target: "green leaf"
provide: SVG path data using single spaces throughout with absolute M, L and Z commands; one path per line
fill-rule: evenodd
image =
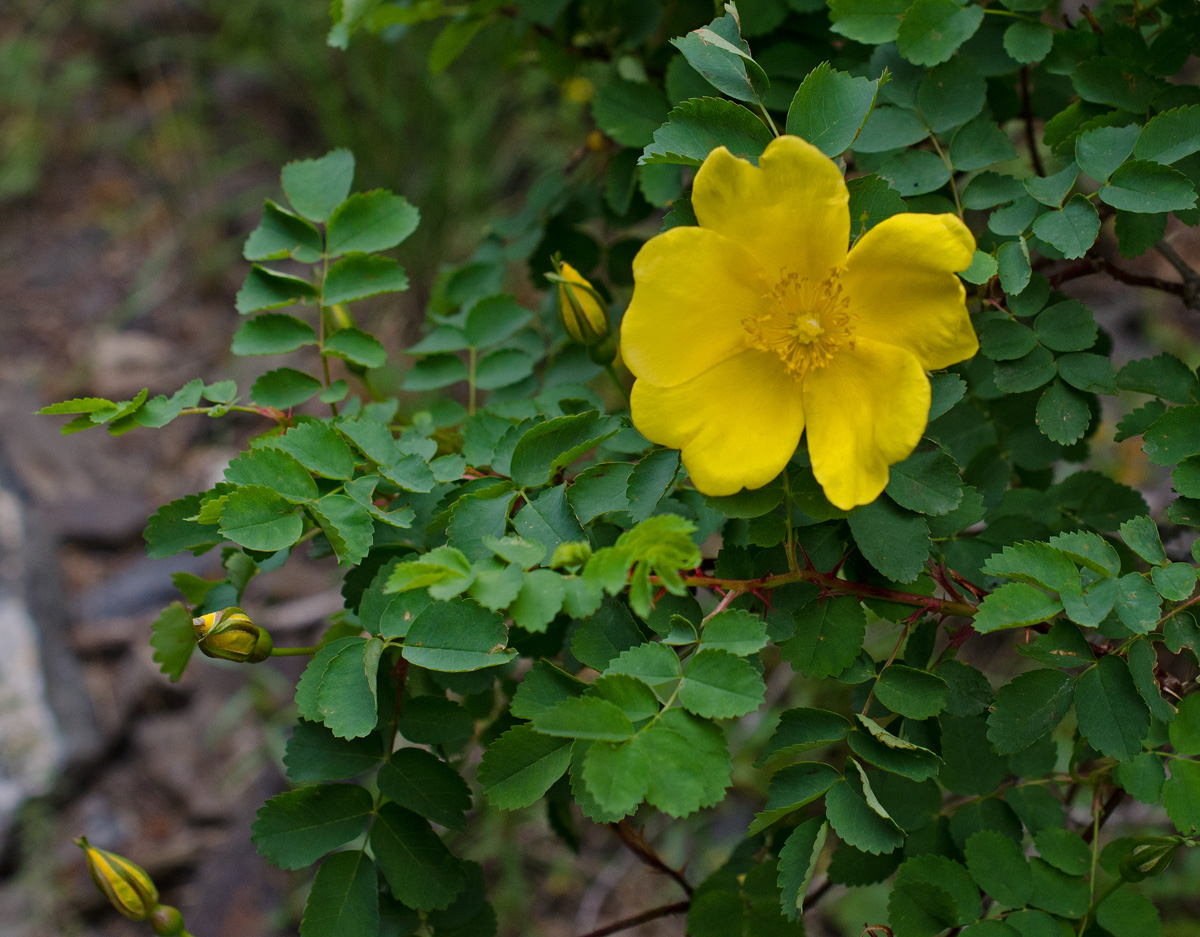
M 1149 120 L 1141 131 L 1133 151 L 1134 156 L 1140 160 L 1149 160 L 1164 164 L 1173 163 L 1200 150 L 1200 105 L 1194 104 L 1161 112 Z
M 636 524 L 647 520 L 670 489 L 678 473 L 680 462 L 679 451 L 672 449 L 655 449 L 641 458 L 630 473 L 626 489 L 627 511 Z
M 1120 525 L 1119 534 L 1128 547 L 1148 563 L 1161 566 L 1167 564 L 1169 560 L 1164 550 L 1157 526 L 1150 517 L 1143 515 L 1131 519 Z
M 476 370 L 476 386 L 481 389 L 490 390 L 508 386 L 526 378 L 531 374 L 535 363 L 534 359 L 524 351 L 516 348 L 505 348 L 490 353 L 479 360 Z
M 514 694 L 510 710 L 512 715 L 520 719 L 531 719 L 564 699 L 580 696 L 589 685 L 545 661 L 535 661 Z
M 563 416 L 533 426 L 520 437 L 513 452 L 510 474 L 515 485 L 523 489 L 544 485 L 562 468 L 572 463 L 582 455 L 616 433 L 619 428 L 611 418 L 601 417 L 599 412 L 594 410 L 579 414 Z
M 1124 889 L 1110 893 L 1096 908 L 1096 922 L 1114 937 L 1162 937 L 1163 927 L 1158 910 L 1149 898 L 1139 893 Z
M 1021 293 L 1029 283 L 1032 273 L 1028 248 L 1023 238 L 1003 243 L 997 250 L 996 256 L 1001 287 L 1009 295 Z
M 897 48 L 906 59 L 916 65 L 932 66 L 948 60 L 963 42 L 975 33 L 983 19 L 983 9 L 975 6 L 960 7 L 951 0 L 916 0 L 905 13 L 896 35 Z
M 888 157 L 878 169 L 878 175 L 887 180 L 891 187 L 906 198 L 937 191 L 949 181 L 952 173 L 950 167 L 934 153 L 922 150 L 905 150 Z
M 851 236 L 852 240 L 888 217 L 906 211 L 906 206 L 901 196 L 876 174 L 850 179 L 847 185 L 850 194 L 849 209 L 851 217 Z
M 829 765 L 818 762 L 803 762 L 784 766 L 771 777 L 766 804 L 750 824 L 748 834 L 753 836 L 825 794 L 831 786 L 840 781 L 840 774 Z
M 159 664 L 160 671 L 173 682 L 178 682 L 196 646 L 196 636 L 193 628 L 191 612 L 179 602 L 173 602 L 159 614 L 152 625 L 150 643 L 154 651 L 152 659 Z
M 701 641 L 704 648 L 722 650 L 743 657 L 753 655 L 763 648 L 767 642 L 767 625 L 761 618 L 744 610 L 736 609 L 729 609 L 716 613 L 705 621 L 701 635 Z
M 641 737 L 649 761 L 649 773 L 646 799 L 648 803 L 672 817 L 680 818 L 700 809 L 720 803 L 730 782 L 731 763 L 723 733 L 715 724 L 677 708 L 665 710 L 659 720 L 645 730 Z
M 441 388 L 468 378 L 467 366 L 458 356 L 450 354 L 434 354 L 425 357 L 415 363 L 406 373 L 402 385 L 404 390 L 415 391 L 427 391 Z
M 1114 772 L 1114 779 L 1123 789 L 1140 802 L 1152 805 L 1158 805 L 1162 798 L 1163 788 L 1166 776 L 1161 755 L 1143 751 L 1130 762 L 1118 764 Z
M 1072 918 L 1082 917 L 1088 910 L 1090 899 L 1088 883 L 1084 879 L 1066 875 L 1042 860 L 1034 858 L 1031 862 L 1031 869 L 1033 876 L 1033 894 L 1029 904 L 1063 917 Z
M 965 171 L 980 169 L 993 164 L 1015 158 L 1015 151 L 1009 138 L 994 120 L 986 116 L 980 116 L 962 126 L 955 134 L 951 142 L 949 156 L 956 170 Z
M 930 750 L 900 738 L 882 728 L 875 721 L 856 713 L 856 719 L 862 731 L 852 732 L 848 738 L 848 744 L 852 752 L 860 759 L 871 763 L 887 771 L 919 782 L 936 776 L 942 767 L 942 760 Z
M 1006 628 L 1023 627 L 1049 620 L 1062 609 L 1061 602 L 1024 582 L 1004 584 L 984 598 L 972 623 L 976 631 L 983 633 Z
M 562 608 L 567 593 L 563 578 L 556 572 L 542 569 L 525 573 L 517 596 L 507 610 L 517 626 L 529 632 L 538 633 L 544 632 Z
M 629 718 L 613 703 L 603 699 L 590 697 L 568 697 L 536 714 L 533 720 L 534 728 L 546 735 L 570 738 L 578 738 L 597 741 L 620 742 L 631 738 L 634 730 Z
M 1171 402 L 1187 404 L 1193 402 L 1193 394 L 1196 389 L 1196 375 L 1177 357 L 1167 352 L 1154 357 L 1131 361 L 1122 368 L 1118 376 L 1118 384 L 1121 389 L 1137 391 L 1154 395 Z
M 300 514 L 296 513 L 296 506 L 269 488 L 257 485 L 240 486 L 224 498 L 220 518 L 220 533 L 222 537 L 249 549 L 265 552 L 274 552 L 294 546 L 303 533 L 304 523 Z
M 785 916 L 791 921 L 800 920 L 807 891 L 826 841 L 829 825 L 819 817 L 804 822 L 789 835 L 779 854 L 778 884 Z
M 773 735 L 762 751 L 758 764 L 762 765 L 775 758 L 790 757 L 830 745 L 846 737 L 852 727 L 851 723 L 838 714 L 818 709 L 797 708 L 786 710 L 781 714 L 779 723 Z
M 426 553 L 418 560 L 399 563 L 393 570 L 384 589 L 385 593 L 392 593 L 427 587 L 435 599 L 445 600 L 462 593 L 473 583 L 475 575 L 467 558 L 457 549 L 450 547 L 439 547 Z
M 1135 686 L 1125 661 L 1116 655 L 1107 655 L 1080 676 L 1075 693 L 1075 704 L 1081 733 L 1093 748 L 1120 761 L 1131 761 L 1142 749 L 1141 743 L 1150 728 L 1150 715 Z
M 1064 445 L 1070 445 L 1082 438 L 1091 420 L 1091 411 L 1086 398 L 1056 378 L 1043 393 L 1039 399 L 1036 411 L 1036 421 L 1040 430 L 1052 441 Z
M 566 498 L 566 485 L 559 485 L 543 491 L 524 506 L 513 519 L 513 526 L 517 533 L 526 538 L 542 543 L 551 555 L 563 542 L 578 542 L 588 540 L 582 528 L 572 512 Z
M 1067 260 L 1081 258 L 1094 243 L 1099 233 L 1100 221 L 1096 209 L 1084 195 L 1075 195 L 1062 209 L 1041 215 L 1033 222 L 1033 233 L 1060 251 Z
M 311 221 L 324 222 L 347 197 L 353 179 L 355 163 L 353 155 L 349 150 L 343 148 L 334 150 L 320 158 L 294 161 L 284 165 L 281 174 L 282 187 L 292 206 L 298 213 Z
M 929 135 L 929 129 L 917 114 L 909 110 L 884 105 L 877 107 L 872 111 L 858 136 L 853 142 L 853 148 L 856 153 L 884 152 L 921 142 Z
M 1192 208 L 1196 201 L 1196 193 L 1188 177 L 1177 171 L 1159 163 L 1145 160 L 1129 160 L 1121 165 L 1112 175 L 1108 184 L 1099 190 L 1099 198 L 1115 208 L 1140 213 L 1176 211 Z
M 945 708 L 949 695 L 949 685 L 936 675 L 899 664 L 893 664 L 883 670 L 875 686 L 875 696 L 886 708 L 906 717 L 919 720 L 934 716 Z
M 379 772 L 377 783 L 382 794 L 399 805 L 445 827 L 461 830 L 466 822 L 465 812 L 471 808 L 470 789 L 457 770 L 432 753 L 416 748 L 403 748 L 394 752 Z
M 986 283 L 997 274 L 998 266 L 996 260 L 992 255 L 976 250 L 971 264 L 966 270 L 959 273 L 960 277 L 970 283 L 980 285 Z
M 1030 64 L 1042 61 L 1050 52 L 1053 43 L 1054 31 L 1045 24 L 1019 20 L 1010 25 L 1005 31 L 1003 42 L 1005 51 L 1015 60 L 1023 64 Z
M 889 902 L 889 917 L 899 937 L 911 937 L 916 934 L 936 934 L 948 924 L 961 925 L 974 920 L 982 914 L 979 892 L 968 871 L 959 863 L 944 856 L 925 854 L 907 857 L 897 871 L 894 889 Z M 923 900 L 925 894 L 937 895 L 938 900 L 931 902 Z
M 1073 163 L 1059 172 L 1047 177 L 1029 176 L 1024 181 L 1024 186 L 1029 195 L 1042 204 L 1054 208 L 1060 207 L 1064 199 L 1073 187 L 1078 174 L 1078 167 Z
M 313 225 L 296 215 L 284 209 L 271 200 L 267 198 L 259 225 L 248 237 L 243 247 L 243 256 L 249 261 L 276 260 L 288 258 L 305 263 L 314 263 L 320 259 L 322 248 L 321 234 Z
M 947 514 L 958 506 L 962 499 L 962 483 L 956 466 L 950 457 L 938 451 L 915 452 L 902 462 L 891 466 L 886 493 L 902 507 L 924 514 L 937 515 Z
M 1200 454 L 1200 406 L 1172 407 L 1144 432 L 1143 449 L 1150 461 L 1157 465 L 1172 466 L 1191 456 Z
M 1141 256 L 1163 238 L 1169 216 L 1168 213 L 1141 214 L 1119 211 L 1115 213 L 1114 230 L 1118 240 L 1119 251 L 1122 257 L 1131 258 Z
M 1051 537 L 1049 541 L 1051 547 L 1059 550 L 1076 562 L 1089 568 L 1105 576 L 1114 575 L 1120 572 L 1120 560 L 1115 550 L 1098 534 L 1086 531 L 1075 531 Z
M 594 743 L 589 746 L 583 760 L 583 778 L 589 792 L 604 809 L 614 814 L 626 815 L 633 812 L 645 796 L 649 781 L 649 763 L 642 736 L 638 736 L 624 744 Z
M 424 818 L 396 804 L 384 804 L 379 810 L 370 835 L 372 851 L 394 897 L 409 907 L 419 910 L 440 910 L 448 907 L 465 886 L 463 863 L 452 855 Z
M 290 870 L 306 867 L 327 853 L 363 834 L 366 830 L 374 805 L 369 791 L 356 785 L 344 784 L 318 784 L 277 795 L 269 800 L 258 810 L 251 837 L 258 852 L 280 868 Z
M 256 355 L 283 354 L 316 342 L 316 334 L 310 325 L 292 316 L 278 313 L 267 313 L 255 317 L 242 325 L 233 338 L 231 349 L 234 354 L 243 356 Z
M 841 674 L 857 657 L 865 636 L 866 615 L 857 599 L 850 597 L 839 597 L 806 605 L 796 613 L 796 629 L 794 635 L 780 645 L 780 655 L 802 673 L 814 679 L 823 679 Z
M 1180 701 L 1176 718 L 1169 727 L 1169 736 L 1171 744 L 1179 756 L 1192 757 L 1200 755 L 1200 694 L 1193 693 L 1186 696 Z
M 1072 705 L 1075 678 L 1053 669 L 1038 669 L 1019 675 L 997 692 L 988 722 L 987 737 L 1000 755 L 1014 754 L 1028 747 L 1051 731 L 1061 721 Z
M 620 79 L 616 79 L 600 87 L 596 92 L 592 102 L 592 113 L 597 125 L 604 133 L 623 146 L 642 148 L 651 143 L 655 132 L 668 118 L 668 104 L 661 91 L 652 85 Z
M 1200 828 L 1200 762 L 1179 758 L 1170 761 L 1170 775 L 1163 786 L 1163 804 L 1169 817 L 1179 831 L 1185 835 L 1190 835 Z
M 356 636 L 335 639 L 323 644 L 306 666 L 297 684 L 295 700 L 299 716 L 311 722 L 321 723 L 323 717 L 317 705 L 318 696 L 323 678 L 330 663 L 342 650 L 350 646 L 364 647 L 366 642 L 365 638 Z
M 926 124 L 936 133 L 944 133 L 967 122 L 980 113 L 986 103 L 987 95 L 986 83 L 971 60 L 965 57 L 958 57 L 927 72 L 920 82 L 917 93 L 917 105 Z
M 490 347 L 503 341 L 525 326 L 532 318 L 532 314 L 508 294 L 496 294 L 479 300 L 473 304 L 467 316 L 463 336 L 467 345 L 478 349 Z
M 471 16 L 464 19 L 452 19 L 441 29 L 430 50 L 428 64 L 430 72 L 435 75 L 441 73 L 463 54 L 472 39 L 488 23 L 488 16 Z
M 304 916 L 299 929 L 300 937 L 377 937 L 380 925 L 378 874 L 375 864 L 361 849 L 332 854 L 322 864 L 318 870 L 306 901 Z
M 1042 386 L 1054 377 L 1057 371 L 1056 362 L 1051 352 L 1046 348 L 1039 346 L 1023 357 L 1014 361 L 1002 363 L 996 367 L 994 378 L 997 388 L 1006 393 L 1014 394 L 1033 390 Z
M 1038 316 L 1035 323 L 1038 340 L 1047 347 L 1060 352 L 1085 350 L 1093 345 L 1098 335 L 1098 329 L 1089 309 L 1080 302 L 1069 300 L 1051 306 L 1043 310 Z
M 1076 568 L 1066 554 L 1044 543 L 1024 542 L 1005 547 L 1000 553 L 993 554 L 982 564 L 983 571 L 995 576 L 1003 576 L 1022 582 L 1041 585 L 1056 591 L 1079 581 Z
M 316 696 L 316 709 L 323 724 L 339 738 L 356 738 L 369 735 L 377 723 L 377 673 L 384 642 L 378 638 L 372 638 L 360 644 L 347 645 L 330 660 L 323 673 Z
M 821 150 L 826 156 L 835 157 L 850 147 L 870 112 L 877 92 L 877 82 L 862 78 L 856 78 L 832 68 L 828 62 L 822 62 L 804 79 L 792 100 L 787 116 L 786 133 L 801 137 Z
M 1117 168 L 1126 161 L 1133 149 L 1141 129 L 1137 124 L 1120 127 L 1099 127 L 1087 130 L 1080 134 L 1075 143 L 1076 161 L 1082 170 L 1097 181 L 1106 182 Z
M 353 194 L 331 213 L 328 224 L 327 247 L 330 257 L 353 252 L 373 252 L 389 249 L 400 243 L 415 231 L 420 219 L 419 210 L 404 198 L 383 189 Z
M 731 718 L 745 715 L 756 710 L 762 704 L 766 688 L 759 671 L 749 661 L 723 650 L 703 648 L 688 661 L 678 695 L 679 703 L 690 711 L 707 718 Z
M 280 368 L 265 373 L 257 379 L 251 389 L 251 399 L 258 404 L 282 410 L 287 410 L 304 403 L 323 389 L 322 383 L 312 375 L 290 368 Z
M 842 840 L 860 851 L 876 854 L 891 852 L 903 845 L 903 833 L 875 798 L 865 774 L 852 759 L 850 763 L 856 770 L 832 785 L 826 793 L 825 804 L 829 823 Z
M 399 731 L 409 741 L 423 745 L 445 745 L 451 750 L 458 749 L 475 734 L 474 720 L 463 706 L 442 696 L 420 696 L 405 701 L 398 722 Z
M 675 652 L 662 643 L 653 642 L 638 645 L 622 652 L 608 664 L 607 674 L 622 674 L 637 678 L 650 687 L 661 702 L 667 702 L 674 693 L 682 675 L 680 664 Z
M 707 27 L 689 32 L 683 37 L 670 40 L 672 44 L 681 51 L 691 66 L 721 92 L 742 101 L 754 102 L 762 100 L 769 89 L 769 81 L 765 72 L 749 55 L 749 48 L 740 37 L 738 24 L 734 15 L 726 15 L 715 20 Z
M 1091 849 L 1078 834 L 1065 829 L 1049 828 L 1034 833 L 1034 844 L 1040 856 L 1049 864 L 1060 871 L 1072 876 L 1083 876 L 1088 874 L 1091 866 Z
M 720 98 L 702 97 L 682 102 L 670 111 L 666 123 L 653 132 L 653 142 L 646 146 L 639 162 L 645 164 L 667 163 L 699 166 L 713 149 L 724 145 L 733 155 L 755 162 L 772 139 L 771 133 L 759 117 L 743 106 Z
M 964 851 L 968 869 L 972 878 L 980 888 L 1001 904 L 1016 908 L 1025 906 L 1032 896 L 1033 883 L 1031 870 L 1020 845 L 1001 833 L 991 830 L 983 830 L 973 834 L 967 839 Z
M 382 743 L 377 734 L 351 739 L 339 738 L 323 725 L 301 719 L 293 728 L 283 759 L 288 779 L 293 782 L 335 780 L 356 777 L 374 769 L 383 758 Z
M 1118 390 L 1110 358 L 1106 355 L 1079 352 L 1061 356 L 1056 362 L 1058 373 L 1066 383 L 1086 392 L 1100 394 L 1115 394 Z
M 851 532 L 865 559 L 888 579 L 898 582 L 913 582 L 922 571 L 932 545 L 929 536 L 928 525 L 923 517 L 899 507 L 889 500 L 881 498 L 872 503 L 855 509 L 850 515 L 848 520 Z
M 277 449 L 261 449 L 247 451 L 229 463 L 224 472 L 226 482 L 241 486 L 253 485 L 270 488 L 286 500 L 298 503 L 314 500 L 318 495 L 317 486 L 309 472 L 287 453 Z
M 340 436 L 328 425 L 319 421 L 306 421 L 290 429 L 282 436 L 271 439 L 269 444 L 290 454 L 304 467 L 323 477 L 348 481 L 353 476 L 355 460 L 350 449 Z
M 942 737 L 941 748 L 943 763 L 938 779 L 947 789 L 957 794 L 972 795 L 987 795 L 993 793 L 1010 773 L 1008 761 L 1000 756 L 989 740 L 987 720 L 982 716 L 956 717 L 944 712 L 939 718 Z M 981 805 L 978 809 L 983 810 L 986 805 Z
M 251 267 L 235 299 L 235 308 L 242 314 L 281 307 L 316 297 L 318 293 L 317 288 L 304 278 L 277 272 L 256 264 Z
M 910 5 L 910 0 L 829 0 L 830 15 L 832 20 L 831 31 L 858 42 L 875 45 L 895 41 L 904 13 Z
M 461 597 L 435 602 L 423 611 L 412 624 L 406 637 L 403 655 L 409 662 L 428 669 L 445 672 L 465 672 L 507 663 L 516 655 L 516 651 L 505 647 L 507 637 L 502 618 L 497 614 Z
M 1119 618 L 1131 631 L 1141 634 L 1152 632 L 1156 629 L 1161 613 L 1161 598 L 1154 586 L 1138 573 L 1130 573 L 1118 579 L 1118 591 L 1114 606 Z
M 388 292 L 402 291 L 408 288 L 409 280 L 402 267 L 394 260 L 379 255 L 351 254 L 333 264 L 327 272 L 321 297 L 324 306 L 340 304 Z
M 309 511 L 318 522 L 328 538 L 340 565 L 354 566 L 365 558 L 372 545 L 374 532 L 374 523 L 368 510 L 349 496 L 340 494 L 330 494 L 307 506 Z
M 501 809 L 512 810 L 528 806 L 540 799 L 550 787 L 567 770 L 571 756 L 571 741 L 543 735 L 526 725 L 519 725 L 507 731 L 492 743 L 483 755 L 478 774 L 480 787 L 492 805 Z
M 356 328 L 344 328 L 327 337 L 322 346 L 322 352 L 326 355 L 342 359 L 366 368 L 377 368 L 386 363 L 387 355 L 385 348 L 377 338 Z

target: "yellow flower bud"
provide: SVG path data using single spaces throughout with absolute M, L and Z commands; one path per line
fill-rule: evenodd
M 134 920 L 148 920 L 158 905 L 158 891 L 148 874 L 140 867 L 117 854 L 91 846 L 85 837 L 79 837 L 75 842 L 84 850 L 89 871 L 96 885 L 122 915 Z
M 602 297 L 588 281 L 566 262 L 557 261 L 555 265 L 558 283 L 560 314 L 563 325 L 571 339 L 578 344 L 588 347 L 600 344 L 610 336 L 610 323 L 607 307 Z
M 223 610 L 194 618 L 193 624 L 199 648 L 206 656 L 238 662 L 256 663 L 264 660 L 271 655 L 273 644 L 269 634 L 250 620 L 240 608 L 230 607 Z

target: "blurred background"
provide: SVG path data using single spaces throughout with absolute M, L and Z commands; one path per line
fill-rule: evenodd
M 422 226 L 399 251 L 413 288 L 368 306 L 366 326 L 394 352 L 414 342 L 440 265 L 468 259 L 493 220 L 519 209 L 535 178 L 570 162 L 592 130 L 585 94 L 523 64 L 526 52 L 502 30 L 483 31 L 450 70 L 431 76 L 425 58 L 438 24 L 383 40 L 360 36 L 344 52 L 326 45 L 330 14 L 325 0 L 2 0 L 0 9 L 0 595 L 0 937 L 145 934 L 148 929 L 115 916 L 88 880 L 74 836 L 127 854 L 148 869 L 198 937 L 295 934 L 308 874 L 273 871 L 255 854 L 248 835 L 256 807 L 285 784 L 277 765 L 292 718 L 291 695 L 301 661 L 237 669 L 201 659 L 174 686 L 159 674 L 147 642 L 150 622 L 174 595 L 172 571 L 213 572 L 218 557 L 145 559 L 141 530 L 159 504 L 209 486 L 257 427 L 252 418 L 192 419 L 114 439 L 99 430 L 63 438 L 59 419 L 32 415 L 46 403 L 71 397 L 170 393 L 195 376 L 249 384 L 266 366 L 228 355 L 237 320 L 232 299 L 247 269 L 239 251 L 284 163 L 346 145 L 357 155 L 356 190 L 389 187 L 421 207 Z M 680 896 L 670 881 L 647 872 L 601 828 L 587 828 L 577 857 L 541 821 L 522 826 L 520 853 L 496 849 L 526 818 L 483 813 L 471 827 L 464 855 L 503 853 L 506 862 L 489 870 L 503 933 L 565 937 Z M 1119 361 L 1142 355 L 1147 340 L 1195 358 L 1195 318 L 1173 299 L 1090 278 L 1070 284 L 1119 341 Z M 308 644 L 325 617 L 341 606 L 337 568 L 296 559 L 255 583 L 250 606 L 285 644 Z M 741 835 L 754 804 L 748 800 L 711 829 L 711 817 L 674 825 L 659 850 L 676 861 L 707 843 L 689 874 L 697 881 Z M 831 904 L 829 919 L 856 934 L 864 919 L 881 919 L 885 892 L 865 888 Z M 1133 441 L 1108 453 L 1106 466 L 1134 486 L 1156 485 Z M 1170 277 L 1172 270 L 1151 254 L 1128 268 Z M 1180 894 L 1196 890 L 1175 876 L 1193 876 L 1182 864 L 1161 886 Z M 629 933 L 682 934 L 679 918 Z M 526 277 L 507 285 L 530 305 L 539 299 Z M 1172 924 L 1174 934 L 1200 932 L 1183 917 Z

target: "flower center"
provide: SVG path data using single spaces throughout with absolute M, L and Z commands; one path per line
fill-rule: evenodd
M 817 281 L 783 269 L 777 283 L 764 297 L 760 310 L 745 318 L 742 323 L 749 335 L 752 347 L 765 351 L 773 351 L 780 357 L 789 375 L 799 380 L 811 370 L 826 366 L 840 348 L 854 345 L 854 316 L 848 311 L 849 301 L 844 297 L 840 281 L 841 271 L 835 268 L 827 278 Z

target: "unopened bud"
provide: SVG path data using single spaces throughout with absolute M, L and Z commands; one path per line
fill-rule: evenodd
M 616 359 L 618 347 L 615 335 L 610 333 L 604 340 L 597 344 L 587 347 L 588 358 L 598 365 L 605 366 L 611 365 Z
M 96 885 L 122 915 L 134 920 L 146 920 L 150 918 L 158 905 L 158 891 L 148 874 L 140 867 L 117 854 L 91 846 L 85 837 L 79 837 L 75 842 L 84 850 L 89 871 Z
M 583 566 L 592 555 L 591 545 L 584 541 L 577 542 L 563 542 L 556 547 L 549 564 L 551 568 L 578 567 Z
M 610 324 L 608 311 L 604 299 L 586 279 L 567 263 L 555 258 L 555 275 L 551 277 L 558 282 L 560 316 L 565 330 L 574 342 L 589 348 L 600 344 L 610 337 Z
M 232 607 L 192 619 L 199 648 L 206 656 L 237 662 L 255 663 L 263 661 L 271 655 L 273 645 L 271 637 L 265 630 L 254 624 L 240 608 Z
M 181 937 L 186 933 L 184 920 L 181 913 L 175 908 L 170 906 L 158 904 L 150 917 L 151 928 L 158 937 Z

